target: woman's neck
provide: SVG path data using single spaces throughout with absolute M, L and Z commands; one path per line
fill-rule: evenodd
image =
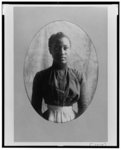
M 66 69 L 67 67 L 67 63 L 61 64 L 59 64 L 55 62 L 54 61 L 52 66 L 56 69 L 61 70 L 62 69 Z

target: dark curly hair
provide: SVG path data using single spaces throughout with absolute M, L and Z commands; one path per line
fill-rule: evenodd
M 59 33 L 53 34 L 51 35 L 48 41 L 49 52 L 51 50 L 53 43 L 57 43 L 55 42 L 62 38 L 65 37 L 69 40 L 71 46 L 71 42 L 69 38 L 69 37 L 62 32 L 57 32 Z

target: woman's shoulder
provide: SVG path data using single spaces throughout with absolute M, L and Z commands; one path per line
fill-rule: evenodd
M 78 69 L 73 68 L 69 68 L 69 73 L 70 71 L 71 75 L 77 78 L 79 79 L 77 80 L 81 80 L 82 78 L 82 72 L 77 70 Z
M 39 71 L 36 73 L 34 79 L 37 80 L 43 80 L 44 78 L 48 78 L 46 77 L 50 74 L 51 68 L 50 66 L 49 68 Z

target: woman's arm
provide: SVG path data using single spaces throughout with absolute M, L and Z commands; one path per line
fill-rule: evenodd
M 86 109 L 88 105 L 89 96 L 87 92 L 87 88 L 86 85 L 87 87 L 86 83 L 87 79 L 86 81 L 86 77 L 83 73 L 79 81 L 81 86 L 80 91 L 80 97 L 77 103 L 78 107 L 78 112 L 76 117 L 79 117 Z
M 38 72 L 35 76 L 33 83 L 32 98 L 31 103 L 35 110 L 42 116 L 42 96 L 41 91 L 42 93 L 40 86 L 41 85 L 40 82 L 41 82 L 39 76 Z
M 78 110 L 77 117 L 79 116 L 86 110 L 92 99 L 97 85 L 97 76 L 95 75 L 90 76 L 87 74 L 83 73 L 81 77 L 81 79 L 80 86 L 81 84 L 80 93 L 80 97 L 78 101 Z

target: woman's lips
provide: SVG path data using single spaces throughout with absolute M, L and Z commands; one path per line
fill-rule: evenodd
M 65 57 L 60 57 L 61 59 L 65 59 Z
M 66 58 L 66 56 L 60 56 L 60 58 Z
M 61 57 L 60 59 L 61 61 L 65 61 L 67 59 L 65 57 Z
M 66 56 L 59 56 L 55 58 L 57 59 L 55 60 L 62 61 L 66 60 Z

